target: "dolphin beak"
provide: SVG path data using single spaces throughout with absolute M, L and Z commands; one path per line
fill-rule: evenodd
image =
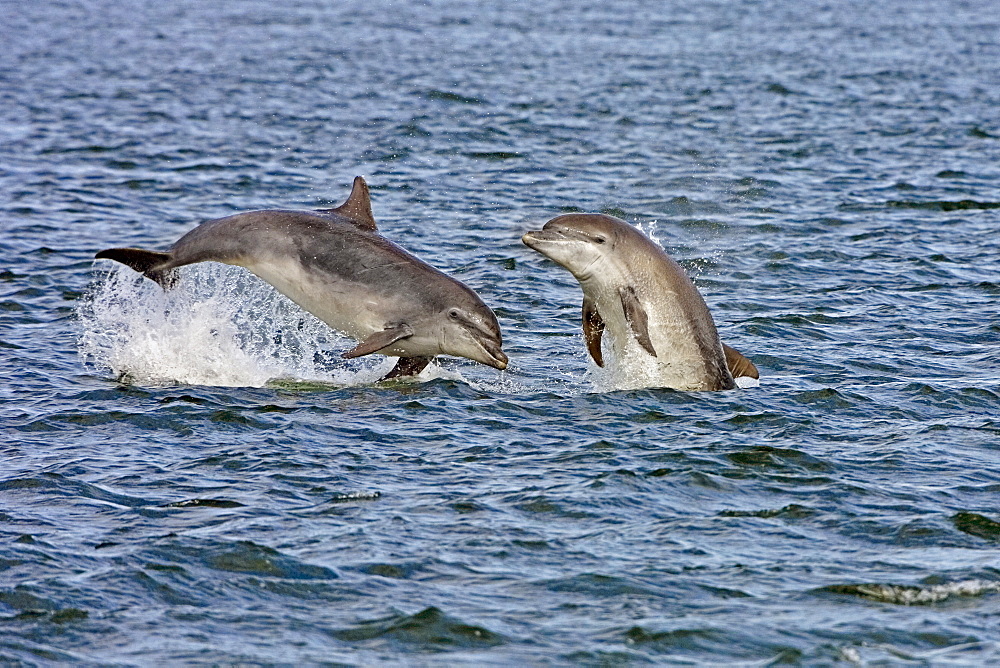
M 524 234 L 521 239 L 522 243 L 535 250 L 541 252 L 539 246 L 543 245 L 547 242 L 564 242 L 573 240 L 560 230 L 553 230 L 541 229 L 543 230 L 530 231 Z
M 531 248 L 536 250 L 536 245 L 546 233 L 541 230 L 536 231 L 530 231 L 524 234 L 521 238 L 522 243 Z
M 508 365 L 508 358 L 501 348 L 499 343 L 491 340 L 481 340 L 480 342 L 489 357 L 489 361 L 484 360 L 484 363 L 497 369 L 502 370 L 506 369 Z

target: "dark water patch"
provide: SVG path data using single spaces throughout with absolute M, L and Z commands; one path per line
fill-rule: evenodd
M 988 518 L 980 514 L 971 512 L 961 512 L 955 514 L 952 518 L 953 525 L 960 531 L 986 540 L 995 541 L 1000 540 L 1000 522 Z
M 818 390 L 812 390 L 796 394 L 791 398 L 800 403 L 827 409 L 840 409 L 853 408 L 856 404 L 848 399 L 846 395 L 832 388 L 826 388 Z
M 471 499 L 467 500 L 458 501 L 452 504 L 451 507 L 454 511 L 460 514 L 469 514 L 487 511 L 492 509 L 487 505 Z
M 588 666 L 621 666 L 637 664 L 652 664 L 653 660 L 637 652 L 597 650 L 588 651 L 580 650 L 567 654 L 561 657 L 571 665 Z
M 935 210 L 947 212 L 961 210 L 987 210 L 1000 208 L 1000 202 L 978 201 L 973 200 L 941 201 L 907 201 L 890 201 L 886 203 L 887 207 L 910 209 Z
M 237 165 L 203 162 L 194 162 L 188 164 L 172 167 L 171 171 L 182 173 L 187 172 L 208 172 L 227 171 L 240 167 Z
M 791 95 L 797 94 L 780 83 L 772 83 L 766 86 L 767 92 L 775 93 L 784 96 Z
M 101 145 L 97 144 L 78 146 L 61 147 L 57 146 L 42 149 L 38 152 L 43 155 L 54 154 L 93 153 L 97 154 L 121 152 L 124 149 L 135 146 L 138 143 L 130 141 L 113 145 Z
M 760 413 L 739 413 L 725 420 L 726 423 L 734 427 L 739 428 L 750 425 L 758 424 L 777 427 L 786 425 L 790 422 L 787 416 L 772 412 L 762 412 Z
M 414 120 L 414 121 L 397 126 L 396 131 L 403 136 L 416 138 L 417 137 L 432 137 L 433 133 L 422 126 L 418 121 Z
M 740 632 L 709 627 L 699 628 L 673 628 L 662 630 L 655 630 L 639 626 L 634 626 L 622 634 L 622 641 L 627 645 L 654 657 L 670 657 L 671 661 L 692 662 L 707 660 L 721 652 L 731 657 L 760 662 L 770 665 L 797 664 L 802 660 L 802 651 L 796 648 L 770 642 L 759 637 L 752 637 Z
M 133 170 L 138 168 L 139 164 L 130 160 L 109 159 L 104 162 L 104 165 L 112 169 L 121 170 Z
M 210 508 L 227 509 L 231 508 L 244 507 L 244 504 L 235 501 L 223 499 L 188 499 L 188 500 L 173 502 L 161 505 L 160 507 L 169 508 Z
M 735 599 L 754 598 L 753 595 L 744 591 L 740 590 L 704 585 L 700 585 L 699 588 L 711 594 L 713 597 L 721 599 Z
M 146 499 L 112 492 L 92 484 L 68 478 L 56 473 L 45 473 L 37 477 L 17 478 L 0 482 L 0 491 L 22 491 L 28 493 L 35 491 L 70 498 L 81 498 L 90 499 L 128 508 L 138 508 L 156 505 L 156 502 Z
M 149 190 L 156 189 L 161 186 L 164 182 L 154 179 L 127 179 L 116 184 L 118 186 L 132 190 Z
M 276 427 L 273 423 L 255 419 L 248 416 L 240 412 L 231 410 L 216 410 L 208 416 L 208 420 L 214 423 L 248 428 L 255 431 L 270 429 Z
M 479 105 L 484 104 L 484 100 L 480 98 L 476 97 L 467 96 L 452 92 L 436 89 L 432 89 L 418 94 L 426 99 L 434 101 L 439 101 L 467 105 Z
M 362 566 L 358 568 L 359 571 L 367 574 L 394 579 L 409 579 L 416 574 L 426 571 L 426 567 L 420 563 L 405 563 L 397 564 L 375 563 Z
M 498 151 L 489 151 L 487 152 L 470 152 L 462 154 L 467 157 L 479 160 L 496 161 L 505 161 L 509 160 L 520 159 L 524 157 L 521 153 L 516 152 Z
M 183 415 L 172 418 L 146 413 L 132 413 L 124 411 L 107 411 L 92 413 L 58 413 L 15 426 L 21 432 L 65 431 L 80 428 L 89 428 L 127 423 L 143 431 L 170 431 L 190 435 L 193 431 Z
M 779 509 L 758 510 L 754 511 L 730 510 L 720 511 L 719 517 L 743 517 L 776 518 L 794 520 L 808 519 L 817 515 L 817 511 L 809 507 L 796 504 L 790 504 Z
M 19 559 L 8 559 L 4 558 L 0 560 L 0 571 L 6 570 L 13 567 L 18 566 L 24 562 Z M 10 521 L 9 519 L 1 518 L 3 522 Z
M 609 488 L 628 490 L 633 493 L 646 489 L 637 472 L 624 468 L 620 468 L 613 471 L 598 473 L 588 487 L 595 490 Z M 640 504 L 635 504 L 633 499 L 625 496 L 614 503 L 621 507 Z
M 831 333 L 822 328 L 815 327 L 809 319 L 800 315 L 781 315 L 783 316 L 765 317 L 756 316 L 746 320 L 749 324 L 744 326 L 746 333 L 751 335 L 770 338 L 791 336 L 797 334 L 818 341 L 828 341 L 834 338 Z M 774 268 L 770 262 L 769 268 Z
M 76 608 L 64 608 L 53 613 L 49 618 L 52 623 L 59 624 L 64 624 L 86 620 L 90 616 L 87 611 Z
M 725 634 L 713 629 L 675 629 L 667 631 L 652 631 L 636 626 L 629 629 L 622 634 L 624 642 L 630 645 L 641 645 L 645 649 L 657 652 L 685 652 L 709 650 L 722 642 Z
M 914 516 L 909 506 L 903 506 L 895 509 L 899 512 L 867 519 L 856 519 L 852 522 L 841 525 L 836 529 L 843 535 L 872 544 L 880 544 L 903 548 L 968 548 L 976 543 L 971 539 L 967 539 L 956 533 L 948 522 L 937 516 Z M 901 504 L 903 499 L 897 494 L 897 499 Z M 876 507 L 882 508 L 883 504 L 875 503 Z M 863 494 L 870 493 L 870 490 L 863 490 Z M 912 504 L 918 499 L 909 499 Z
M 330 632 L 333 637 L 343 642 L 380 645 L 386 642 L 403 645 L 419 651 L 444 651 L 464 649 L 486 649 L 508 643 L 507 638 L 484 627 L 469 624 L 448 615 L 438 608 L 430 607 L 412 615 L 400 614 L 361 623 L 354 627 Z
M 615 599 L 621 597 L 633 597 L 641 599 L 671 599 L 678 595 L 658 587 L 641 583 L 632 578 L 606 575 L 595 573 L 582 573 L 572 576 L 537 582 L 534 586 L 540 586 L 551 592 L 578 594 L 584 595 L 588 599 Z
M 983 281 L 975 284 L 976 288 L 988 294 L 995 295 L 1000 295 L 1000 283 L 993 282 L 987 281 Z
M 968 134 L 973 137 L 979 138 L 992 139 L 1000 139 L 1000 135 L 988 132 L 977 126 L 973 126 L 973 127 L 969 129 Z
M 18 586 L 10 590 L 0 590 L 0 603 L 9 607 L 22 613 L 46 613 L 53 612 L 59 609 L 58 604 L 50 600 L 38 596 L 32 593 L 25 587 Z
M 111 577 L 117 590 L 129 591 L 138 588 L 157 601 L 168 606 L 182 606 L 194 608 L 204 608 L 210 606 L 211 592 L 200 589 L 197 579 L 187 570 L 178 566 L 154 563 L 146 563 L 141 569 Z
M 645 424 L 668 423 L 677 421 L 682 419 L 682 416 L 669 414 L 659 410 L 652 409 L 633 415 L 628 419 L 639 424 Z
M 217 572 L 280 578 L 292 580 L 329 580 L 338 578 L 337 574 L 331 569 L 302 562 L 275 549 L 248 541 L 231 542 L 205 541 L 194 542 L 189 539 L 182 541 L 168 539 L 149 553 L 162 562 L 184 564 L 197 564 Z
M 776 448 L 771 446 L 756 446 L 750 449 L 728 454 L 727 458 L 732 462 L 741 466 L 780 471 L 788 471 L 831 472 L 835 470 L 833 466 L 803 452 L 791 449 Z
M 596 517 L 592 512 L 580 510 L 573 510 L 565 508 L 564 504 L 558 503 L 544 496 L 533 496 L 521 501 L 514 503 L 514 507 L 520 511 L 526 513 L 530 516 L 534 515 L 538 515 L 581 520 Z

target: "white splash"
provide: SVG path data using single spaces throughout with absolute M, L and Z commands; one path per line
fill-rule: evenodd
M 660 247 L 666 250 L 666 247 L 657 234 L 658 226 L 658 221 L 655 219 L 651 219 L 647 221 L 638 221 L 633 225 L 641 232 Z
M 393 359 L 371 358 L 350 365 L 338 355 L 353 344 L 244 269 L 209 262 L 181 269 L 178 285 L 167 292 L 124 266 L 111 265 L 98 278 L 76 312 L 80 328 L 79 349 L 88 366 L 112 371 L 117 376 L 140 385 L 180 384 L 260 387 L 277 378 L 337 385 L 352 385 L 375 382 L 392 367 Z
M 664 380 L 664 370 L 660 360 L 642 351 L 633 350 L 639 346 L 627 346 L 623 352 L 616 351 L 614 346 L 608 344 L 603 348 L 605 365 L 599 368 L 591 359 L 588 364 L 594 392 L 600 392 L 662 387 L 668 386 L 669 382 Z

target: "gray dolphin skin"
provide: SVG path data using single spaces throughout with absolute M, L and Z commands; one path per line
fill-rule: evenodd
M 502 335 L 495 315 L 470 288 L 422 261 L 380 235 L 372 213 L 368 188 L 363 178 L 356 177 L 348 200 L 339 207 L 314 211 L 268 210 L 249 212 L 207 221 L 184 235 L 165 253 L 132 248 L 112 248 L 97 253 L 96 258 L 119 261 L 168 288 L 173 282 L 173 269 L 194 263 L 212 261 L 245 267 L 334 329 L 360 342 L 342 357 L 353 358 L 374 353 L 401 358 L 385 379 L 419 373 L 437 354 L 463 357 L 503 370 L 509 361 L 502 349 Z
M 602 336 L 608 330 L 616 358 L 638 360 L 645 371 L 641 386 L 652 385 L 692 391 L 733 389 L 735 376 L 759 377 L 757 370 L 747 358 L 721 342 L 706 303 L 683 269 L 657 245 L 636 228 L 617 218 L 601 214 L 566 214 L 552 219 L 540 230 L 523 234 L 522 242 L 570 271 L 583 288 L 583 328 L 588 351 L 598 365 L 603 367 Z

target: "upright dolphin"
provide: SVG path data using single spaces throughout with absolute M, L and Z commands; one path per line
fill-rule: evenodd
M 567 214 L 552 219 L 539 231 L 527 232 L 522 238 L 523 243 L 569 270 L 579 282 L 583 290 L 583 328 L 588 351 L 599 367 L 604 365 L 601 343 L 605 329 L 611 334 L 613 350 L 619 360 L 630 356 L 656 363 L 644 365 L 651 370 L 640 383 L 686 390 L 724 390 L 734 388 L 734 376 L 758 377 L 757 368 L 740 353 L 722 344 L 707 305 L 683 269 L 658 246 L 634 227 L 619 219 L 603 214 Z
M 180 238 L 166 253 L 130 248 L 113 248 L 99 252 L 95 258 L 119 261 L 165 286 L 171 285 L 173 269 L 198 262 L 213 261 L 245 267 L 334 329 L 360 342 L 341 356 L 351 358 L 376 353 L 401 358 L 386 378 L 419 373 L 434 356 L 441 354 L 468 358 L 502 370 L 509 362 L 502 350 L 502 338 L 496 316 L 469 287 L 428 265 L 378 234 L 366 182 L 357 176 L 348 200 L 339 207 L 314 211 L 267 210 L 247 212 L 205 222 Z

